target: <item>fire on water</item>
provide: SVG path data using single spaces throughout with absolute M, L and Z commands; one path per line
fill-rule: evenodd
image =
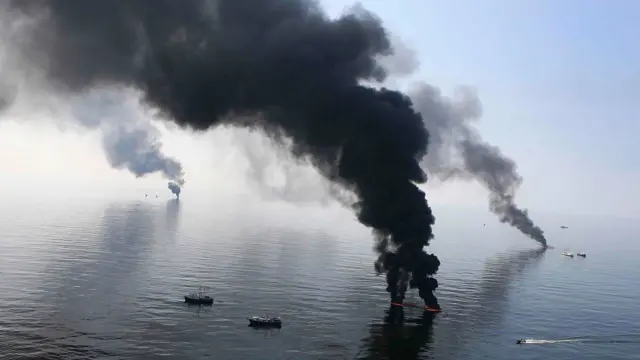
M 394 306 L 405 307 L 405 306 L 409 307 L 420 308 L 424 308 L 424 310 L 431 312 L 441 312 L 441 309 L 432 308 L 427 306 L 426 305 L 422 306 L 418 304 L 410 303 L 404 303 L 391 302 L 391 305 Z

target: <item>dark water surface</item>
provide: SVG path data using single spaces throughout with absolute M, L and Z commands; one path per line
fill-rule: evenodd
M 184 199 L 180 202 L 153 199 L 133 201 L 62 201 L 28 200 L 0 203 L 0 358 L 7 359 L 396 359 L 640 359 L 640 296 L 634 235 L 589 228 L 589 236 L 572 229 L 574 237 L 596 238 L 608 234 L 606 244 L 584 259 L 560 257 L 561 248 L 541 253 L 532 243 L 509 232 L 510 239 L 481 233 L 484 229 L 439 228 L 433 248 L 443 263 L 438 279 L 442 285 L 437 293 L 446 312 L 432 319 L 415 310 L 405 310 L 403 326 L 390 324 L 400 315 L 389 317 L 383 278 L 373 275 L 371 241 L 367 231 L 354 224 L 346 231 L 339 228 L 351 219 L 319 218 L 305 209 L 231 206 L 207 205 Z M 200 285 L 210 286 L 216 300 L 213 308 L 185 306 L 182 296 Z M 285 323 L 282 329 L 266 331 L 247 327 L 247 315 L 279 314 Z M 522 337 L 540 339 L 579 337 L 582 341 L 517 346 L 515 340 Z M 596 240 L 581 243 L 596 249 Z

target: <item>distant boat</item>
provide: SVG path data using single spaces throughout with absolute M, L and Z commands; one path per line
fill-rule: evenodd
M 563 225 L 564 226 L 559 227 L 562 229 L 568 229 L 568 227 Z
M 582 252 L 578 252 L 576 255 L 580 257 L 586 258 L 586 253 Z
M 209 305 L 213 304 L 214 300 L 215 299 L 205 294 L 210 288 L 201 286 L 198 292 L 194 292 L 184 296 L 186 303 L 192 304 Z
M 570 252 L 563 252 L 562 255 L 565 256 L 573 258 L 575 256 Z
M 281 328 L 282 324 L 282 320 L 278 317 L 264 316 L 254 316 L 248 318 L 250 327 L 268 327 Z

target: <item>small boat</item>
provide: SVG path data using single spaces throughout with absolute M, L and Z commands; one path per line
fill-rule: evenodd
M 586 253 L 582 252 L 578 252 L 576 255 L 580 257 L 586 258 Z
M 209 289 L 208 287 L 204 287 L 200 286 L 198 292 L 194 292 L 185 296 L 184 297 L 186 303 L 192 304 L 209 305 L 213 304 L 214 299 L 206 294 Z
M 282 324 L 282 320 L 278 317 L 264 316 L 253 316 L 248 318 L 250 327 L 270 327 L 281 328 Z
M 565 256 L 573 258 L 575 256 L 570 252 L 563 252 L 562 255 Z

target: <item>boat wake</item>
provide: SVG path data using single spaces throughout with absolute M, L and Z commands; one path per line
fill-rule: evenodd
M 625 334 L 627 335 L 603 336 L 596 336 L 578 337 L 559 339 L 522 339 L 521 344 L 545 344 L 568 343 L 600 344 L 617 343 L 640 344 L 640 334 Z

